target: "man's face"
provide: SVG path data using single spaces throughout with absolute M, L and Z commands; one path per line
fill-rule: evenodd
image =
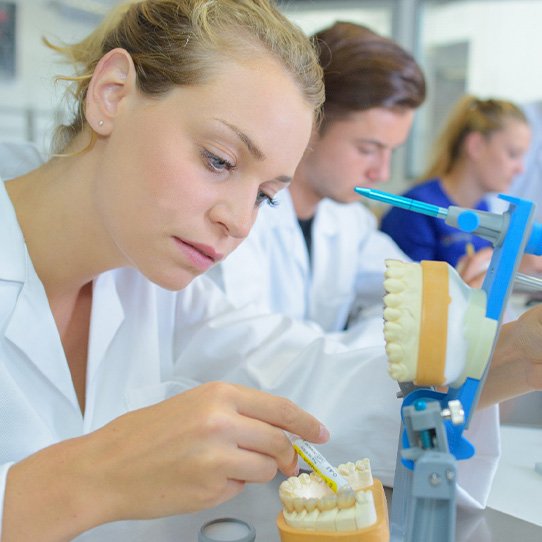
M 374 108 L 364 111 L 354 112 L 345 118 L 330 122 L 322 133 L 314 136 L 298 170 L 304 178 L 305 185 L 313 192 L 312 196 L 319 199 L 328 198 L 341 203 L 356 201 L 360 198 L 354 191 L 355 186 L 371 187 L 388 179 L 392 152 L 406 140 L 413 121 L 414 109 L 396 109 Z

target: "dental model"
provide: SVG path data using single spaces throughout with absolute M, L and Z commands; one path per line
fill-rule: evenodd
M 277 520 L 282 542 L 351 541 L 388 541 L 389 535 L 386 501 L 381 482 L 373 479 L 368 458 L 339 465 L 336 470 L 349 484 L 339 487 L 336 494 L 318 473 L 303 473 L 297 477 L 291 477 L 280 484 L 279 493 L 283 508 Z M 363 538 L 364 533 L 369 537 Z
M 468 377 L 480 379 L 488 362 L 497 328 L 497 321 L 485 316 L 486 294 L 484 290 L 471 288 L 464 283 L 456 271 L 445 262 L 425 261 L 418 263 L 408 263 L 387 259 L 384 284 L 387 294 L 384 298 L 384 333 L 389 364 L 388 369 L 391 377 L 400 382 L 412 382 L 421 386 L 461 386 Z

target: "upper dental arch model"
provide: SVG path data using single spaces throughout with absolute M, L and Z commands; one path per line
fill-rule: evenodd
M 420 386 L 443 386 L 460 387 L 468 377 L 480 379 L 488 362 L 497 328 L 497 322 L 485 316 L 486 304 L 486 294 L 484 290 L 471 288 L 464 283 L 456 271 L 445 262 L 425 261 L 418 263 L 409 263 L 387 259 L 384 284 L 387 294 L 384 298 L 384 333 L 389 364 L 388 368 L 390 376 L 400 382 L 412 382 Z

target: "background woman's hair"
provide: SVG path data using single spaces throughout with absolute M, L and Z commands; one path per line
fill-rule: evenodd
M 136 68 L 138 89 L 148 96 L 162 96 L 175 86 L 206 83 L 227 57 L 237 60 L 253 59 L 263 54 L 271 54 L 284 66 L 298 86 L 310 106 L 318 113 L 324 98 L 322 74 L 315 48 L 302 31 L 279 12 L 272 0 L 130 0 L 114 9 L 88 37 L 76 44 L 53 45 L 45 39 L 47 45 L 65 57 L 75 68 L 75 76 L 60 76 L 56 78 L 71 83 L 67 96 L 72 102 L 72 117 L 67 125 L 57 127 L 53 143 L 54 152 L 63 152 L 85 125 L 85 98 L 93 72 L 100 59 L 112 49 L 122 48 L 129 52 Z
M 461 155 L 465 139 L 471 132 L 477 132 L 486 137 L 504 128 L 506 122 L 512 119 L 528 124 L 527 118 L 521 109 L 515 104 L 511 102 L 492 98 L 483 100 L 471 95 L 464 95 L 456 104 L 448 117 L 432 151 L 430 164 L 420 180 L 441 177 L 449 173 L 457 162 Z
M 416 108 L 424 101 L 426 93 L 425 79 L 421 70 L 412 55 L 390 39 L 379 35 L 365 26 L 346 22 L 339 22 L 317 33 L 313 36 L 318 46 L 320 61 L 324 71 L 324 80 L 326 92 L 326 100 L 324 106 L 323 123 L 343 117 L 353 112 L 366 110 L 377 107 L 384 108 Z

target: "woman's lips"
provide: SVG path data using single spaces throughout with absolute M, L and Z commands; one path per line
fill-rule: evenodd
M 175 242 L 185 256 L 191 263 L 193 266 L 202 271 L 206 271 L 208 269 L 215 263 L 223 258 L 223 255 L 215 252 L 213 248 L 205 245 L 194 243 L 190 243 L 177 237 L 174 237 Z

